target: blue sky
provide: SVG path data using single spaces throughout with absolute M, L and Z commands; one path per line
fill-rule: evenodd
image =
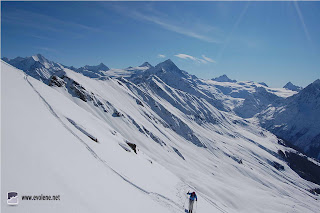
M 320 77 L 320 2 L 1 2 L 1 57 L 13 58 L 17 56 L 29 56 L 40 53 L 49 59 L 66 65 L 79 67 L 87 64 L 92 65 L 102 62 L 113 68 L 122 68 L 139 65 L 146 61 L 154 65 L 169 58 L 175 62 L 178 67 L 201 78 L 209 79 L 226 73 L 232 79 L 240 80 L 265 81 L 269 86 L 281 87 L 289 81 L 301 86 L 305 86 Z

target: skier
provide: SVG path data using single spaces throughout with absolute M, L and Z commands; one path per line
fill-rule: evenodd
M 189 202 L 189 209 L 188 213 L 192 213 L 193 209 L 194 201 L 196 200 L 197 202 L 197 196 L 195 192 L 189 193 L 188 191 L 187 195 L 190 195 Z

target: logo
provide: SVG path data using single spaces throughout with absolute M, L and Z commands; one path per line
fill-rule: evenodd
M 17 205 L 18 203 L 18 193 L 16 192 L 8 192 L 7 204 L 10 205 Z

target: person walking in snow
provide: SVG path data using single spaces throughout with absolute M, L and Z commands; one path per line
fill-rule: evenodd
M 189 209 L 188 213 L 192 213 L 193 209 L 194 201 L 197 201 L 197 196 L 195 192 L 190 193 L 189 191 L 187 194 L 188 195 L 190 195 L 189 202 Z

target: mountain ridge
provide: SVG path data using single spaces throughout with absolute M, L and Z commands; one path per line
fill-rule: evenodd
M 123 77 L 136 84 L 150 88 L 156 93 L 162 90 L 158 85 L 162 84 L 166 84 L 171 87 L 169 90 L 176 89 L 194 95 L 207 101 L 218 109 L 227 112 L 234 113 L 239 116 L 245 118 L 251 118 L 255 117 L 261 119 L 261 124 L 265 123 L 263 114 L 270 113 L 270 109 L 273 107 L 279 108 L 291 100 L 293 102 L 299 101 L 295 98 L 299 93 L 285 89 L 280 89 L 270 88 L 266 85 L 262 83 L 246 82 L 239 82 L 230 79 L 225 75 L 219 77 L 224 77 L 219 81 L 203 80 L 180 69 L 174 64 L 172 60 L 168 59 L 154 66 L 147 62 L 137 67 L 128 68 L 124 70 L 118 69 L 110 69 L 102 63 L 96 66 L 91 66 L 87 65 L 81 68 L 71 69 L 90 78 L 94 78 L 103 80 L 109 77 Z M 38 79 L 42 79 L 41 73 L 36 72 L 39 66 L 42 70 L 52 70 L 48 72 L 45 81 L 47 83 L 54 74 L 64 69 L 63 66 L 57 63 L 51 62 L 39 54 L 32 57 L 25 58 L 19 57 L 13 59 L 15 66 L 21 62 L 24 66 L 25 60 L 32 61 L 33 66 L 30 67 L 35 69 L 30 75 Z M 300 93 L 305 93 L 305 91 L 313 90 L 314 86 L 309 85 L 303 90 Z M 30 73 L 30 68 L 18 65 L 18 68 L 24 68 L 26 73 Z M 59 76 L 55 79 L 55 84 L 59 84 L 63 83 Z M 165 95 L 167 101 L 172 101 L 171 97 L 166 95 L 167 91 L 163 90 Z M 202 119 L 215 120 L 209 117 L 203 115 Z M 270 125 L 263 125 L 275 133 Z M 295 144 L 295 140 L 284 137 L 287 140 Z M 179 109 L 184 111 L 184 106 Z M 282 138 L 282 133 L 277 135 Z M 10 63 L 11 60 L 4 58 Z M 53 69 L 56 65 L 59 68 Z M 320 81 L 314 81 L 315 84 Z M 79 90 L 77 93 L 82 94 Z M 309 95 L 302 95 L 307 97 Z
M 261 124 L 266 128 L 280 137 L 290 142 L 294 145 L 297 146 L 310 156 L 320 159 L 320 122 L 316 115 L 320 115 L 320 80 L 317 79 L 298 93 L 288 98 L 283 102 L 277 105 L 273 105 L 258 115 Z

